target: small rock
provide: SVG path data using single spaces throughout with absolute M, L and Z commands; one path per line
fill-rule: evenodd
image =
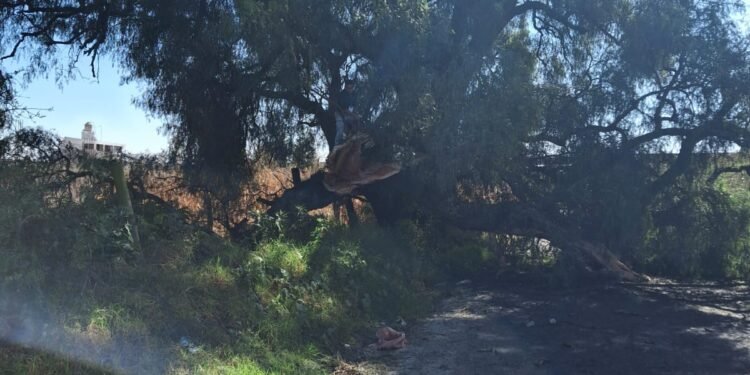
M 456 284 L 458 286 L 462 286 L 469 285 L 473 282 L 472 281 L 467 279 L 468 280 L 464 280 L 460 281 Z
M 557 324 L 557 320 L 554 318 L 550 318 L 549 320 L 549 324 L 553 325 Z
M 526 327 L 528 328 L 533 327 L 535 326 L 535 322 L 534 321 L 530 321 L 526 323 Z

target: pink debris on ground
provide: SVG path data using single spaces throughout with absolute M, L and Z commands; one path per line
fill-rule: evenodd
M 378 339 L 377 346 L 378 350 L 382 350 L 399 349 L 404 348 L 407 344 L 406 336 L 404 332 L 397 331 L 389 327 L 382 327 L 377 330 L 376 335 Z

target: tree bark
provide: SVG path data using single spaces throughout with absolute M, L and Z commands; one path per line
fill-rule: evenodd
M 112 160 L 110 163 L 110 171 L 114 182 L 116 193 L 116 202 L 125 211 L 130 228 L 133 241 L 138 254 L 141 254 L 141 243 L 137 224 L 127 183 L 125 176 L 123 163 L 118 160 Z
M 344 204 L 346 209 L 347 215 L 347 219 L 349 226 L 354 227 L 358 226 L 360 222 L 355 209 L 354 206 L 353 201 L 351 198 L 347 197 L 345 200 Z
M 551 215 L 546 214 L 527 204 L 516 202 L 492 204 L 466 203 L 455 203 L 451 209 L 449 203 L 443 202 L 441 206 L 426 207 L 444 221 L 460 229 L 548 239 L 553 246 L 573 253 L 598 264 L 612 276 L 625 281 L 648 281 L 647 277 L 636 272 L 622 262 L 603 245 L 587 239 L 568 226 L 561 220 L 550 219 Z M 410 198 L 398 193 L 407 177 L 396 175 L 393 180 L 386 180 L 363 187 L 360 191 L 372 205 L 379 223 L 385 224 L 394 222 L 398 219 L 411 217 L 405 202 Z M 288 190 L 271 205 L 270 213 L 296 207 L 302 207 L 307 210 L 319 209 L 338 201 L 340 197 L 326 190 L 323 184 L 323 172 L 319 172 L 309 179 Z
M 209 192 L 205 191 L 203 193 L 204 208 L 206 217 L 206 231 L 209 233 L 214 233 L 213 226 L 214 228 L 214 220 L 213 203 Z
M 323 184 L 324 172 L 321 171 L 313 175 L 307 181 L 302 181 L 297 185 L 292 188 L 285 191 L 282 196 L 273 201 L 267 213 L 272 214 L 287 210 L 292 210 L 298 207 L 305 209 L 306 211 L 310 211 L 323 208 L 333 203 L 339 199 L 337 195 L 327 190 Z
M 494 204 L 462 204 L 451 212 L 445 214 L 446 220 L 458 228 L 470 230 L 548 239 L 552 245 L 565 251 L 571 251 L 598 264 L 614 277 L 624 281 L 648 281 L 648 277 L 634 271 L 626 265 L 604 245 L 588 240 L 567 225 L 561 220 L 555 220 L 548 218 L 553 215 L 546 214 L 524 203 L 511 202 Z

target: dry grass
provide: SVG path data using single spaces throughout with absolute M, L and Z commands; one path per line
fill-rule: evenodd
M 266 202 L 275 200 L 286 190 L 293 186 L 291 171 L 288 169 L 275 167 L 265 167 L 254 172 L 253 180 L 243 186 L 240 197 L 233 205 L 228 214 L 230 223 L 235 224 L 246 220 L 252 223 L 251 211 L 263 212 L 268 208 Z M 192 193 L 185 188 L 180 173 L 173 171 L 166 172 L 153 172 L 144 178 L 147 192 L 154 195 L 180 209 L 185 211 L 194 222 L 205 223 L 205 200 L 197 193 Z M 317 216 L 333 217 L 333 208 L 330 206 L 310 213 Z M 302 171 L 302 180 L 307 179 L 323 166 L 314 166 Z M 214 224 L 214 232 L 218 234 L 227 234 L 227 229 L 218 219 Z M 363 203 L 356 201 L 355 206 L 361 213 Z M 218 212 L 218 208 L 214 206 L 214 212 Z M 341 215 L 346 220 L 345 211 Z

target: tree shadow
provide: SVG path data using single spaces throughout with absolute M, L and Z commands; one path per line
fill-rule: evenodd
M 463 290 L 464 296 L 452 296 L 439 312 L 410 332 L 411 349 L 381 356 L 374 360 L 401 369 L 407 363 L 406 373 L 426 373 L 428 367 L 432 373 L 603 374 L 739 374 L 750 373 L 750 325 L 741 316 L 721 308 L 717 301 L 733 302 L 742 297 L 743 289 L 691 286 L 679 287 L 680 295 L 651 286 L 623 285 L 572 289 L 549 289 L 520 284 L 481 290 Z M 435 318 L 443 321 L 441 326 L 452 327 L 450 332 L 436 332 Z M 688 301 L 683 295 L 689 290 L 693 296 L 702 296 Z
M 523 337 L 527 346 L 532 346 L 555 373 L 627 374 L 632 373 L 681 373 L 724 374 L 747 373 L 750 369 L 750 336 L 747 323 L 742 319 L 716 307 L 715 301 L 719 293 L 727 294 L 725 289 L 715 289 L 711 292 L 695 287 L 680 288 L 683 292 L 693 290 L 707 298 L 688 301 L 674 294 L 662 293 L 645 286 L 615 286 L 563 291 L 523 290 L 496 293 L 494 303 L 518 305 L 529 321 L 539 322 L 538 326 L 524 330 Z M 515 318 L 512 314 L 497 318 Z M 550 319 L 555 319 L 555 324 L 550 324 Z

